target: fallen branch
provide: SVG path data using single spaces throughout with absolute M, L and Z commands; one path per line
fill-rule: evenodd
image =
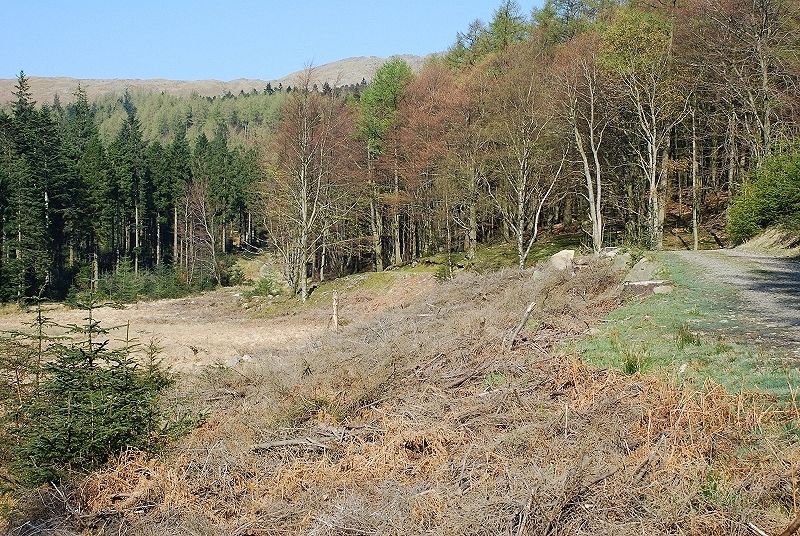
M 623 283 L 624 287 L 643 287 L 664 285 L 671 283 L 667 280 L 647 280 L 643 281 L 628 281 Z
M 506 350 L 509 351 L 511 350 L 517 337 L 528 321 L 533 311 L 536 302 L 532 301 L 527 307 L 523 316 L 521 320 L 516 327 L 512 333 L 511 336 L 506 345 Z
M 461 375 L 456 377 L 455 379 L 445 386 L 447 389 L 451 389 L 456 388 L 460 386 L 464 383 L 480 375 L 489 368 L 494 365 L 494 361 L 487 361 L 486 363 Z
M 666 443 L 666 435 L 662 433 L 645 460 L 637 467 L 632 476 L 632 480 L 636 482 L 640 481 L 647 474 L 654 459 L 661 446 Z
M 795 518 L 789 525 L 779 536 L 793 536 L 800 528 L 800 512 Z
M 310 437 L 281 440 L 256 444 L 251 447 L 251 451 L 256 452 L 260 452 L 267 451 L 272 449 L 290 447 L 301 447 L 310 450 L 324 450 L 330 448 L 330 446 L 315 439 Z
M 746 525 L 747 529 L 753 534 L 757 536 L 771 536 L 765 532 L 754 524 L 750 522 L 749 521 Z

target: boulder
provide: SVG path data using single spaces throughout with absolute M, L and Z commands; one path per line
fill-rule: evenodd
M 549 261 L 550 265 L 556 270 L 564 270 L 573 268 L 573 262 L 575 255 L 575 250 L 562 250 L 552 256 Z
M 664 280 L 649 280 L 645 281 L 627 281 L 623 283 L 623 295 L 628 296 L 635 296 L 644 297 L 655 293 L 655 289 L 659 287 L 667 287 L 672 288 L 668 281 Z M 659 293 L 667 293 L 663 291 Z
M 628 270 L 630 266 L 632 259 L 630 252 L 626 252 L 615 255 L 612 259 L 612 269 L 617 271 Z
M 667 294 L 671 293 L 674 289 L 675 288 L 671 285 L 660 285 L 653 288 L 653 293 L 656 294 Z
M 625 283 L 632 283 L 657 280 L 656 275 L 660 270 L 660 265 L 654 261 L 650 260 L 646 258 L 642 258 L 631 268 L 624 280 Z
M 599 253 L 599 257 L 604 258 L 613 258 L 620 254 L 622 248 L 616 247 L 603 247 Z

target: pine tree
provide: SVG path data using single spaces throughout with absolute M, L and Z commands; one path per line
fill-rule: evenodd
M 181 129 L 176 134 L 169 148 L 169 157 L 172 197 L 172 260 L 173 266 L 178 266 L 180 262 L 180 253 L 181 249 L 178 238 L 180 226 L 178 213 L 180 204 L 179 200 L 184 196 L 187 186 L 191 180 L 192 175 L 191 166 L 191 150 L 187 139 L 185 130 Z

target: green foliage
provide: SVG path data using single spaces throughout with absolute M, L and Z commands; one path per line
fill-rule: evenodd
M 611 71 L 632 72 L 651 69 L 659 69 L 667 55 L 670 41 L 671 29 L 670 23 L 655 13 L 641 11 L 631 7 L 625 7 L 618 10 L 610 24 L 605 30 L 602 37 L 602 63 Z
M 590 28 L 602 11 L 608 7 L 609 2 L 605 0 L 546 0 L 542 8 L 534 8 L 533 21 L 537 29 L 543 32 L 548 42 L 553 43 L 562 43 Z
M 189 141 L 194 141 L 202 134 L 211 139 L 218 125 L 225 125 L 236 145 L 243 145 L 247 137 L 264 134 L 270 131 L 278 120 L 285 93 L 274 91 L 256 94 L 248 93 L 237 96 L 204 97 L 196 94 L 187 97 L 143 91 L 133 91 L 128 97 L 135 106 L 142 124 L 142 133 L 145 140 L 167 142 L 183 131 Z M 100 137 L 107 143 L 114 139 L 125 121 L 125 111 L 121 105 L 123 97 L 119 95 L 108 95 L 98 99 L 96 106 Z
M 171 428 L 182 423 L 172 423 L 160 409 L 159 396 L 172 381 L 158 359 L 158 346 L 153 343 L 143 349 L 126 335 L 117 348 L 109 348 L 109 332 L 93 318 L 94 300 L 79 305 L 87 314 L 84 325 L 68 326 L 68 335 L 78 336 L 79 340 L 45 337 L 43 328 L 50 325 L 39 307 L 34 334 L 6 334 L 1 340 L 6 351 L 0 366 L 3 381 L 0 401 L 5 419 L 0 437 L 3 455 L 16 480 L 27 485 L 35 485 L 64 478 L 74 472 L 90 470 L 103 464 L 112 456 L 127 448 L 152 451 L 160 447 L 171 434 Z
M 363 93 L 361 99 L 362 116 L 361 121 L 361 134 L 367 140 L 370 153 L 374 155 L 381 154 L 384 149 L 384 137 L 389 128 L 394 124 L 396 113 L 406 87 L 413 77 L 410 65 L 400 58 L 393 58 L 384 63 L 377 71 L 372 82 Z
M 118 303 L 132 303 L 142 299 L 164 299 L 179 298 L 198 291 L 214 287 L 210 281 L 200 281 L 189 284 L 181 274 L 170 267 L 160 266 L 152 270 L 141 270 L 136 274 L 129 259 L 125 258 L 120 261 L 117 270 L 101 276 L 97 285 L 97 295 L 105 299 Z M 85 282 L 73 291 L 73 295 L 85 293 L 89 284 Z
M 621 369 L 624 374 L 631 375 L 641 373 L 644 369 L 645 361 L 640 352 L 637 351 L 630 348 L 624 348 L 622 351 L 622 364 Z
M 281 291 L 280 285 L 274 281 L 271 277 L 261 277 L 256 283 L 252 289 L 246 293 L 247 297 L 257 296 L 266 297 L 271 295 L 276 296 L 280 295 Z
M 621 359 L 620 368 L 624 374 L 631 375 L 643 372 L 650 359 L 647 351 L 644 345 L 629 341 L 623 339 L 621 335 L 617 330 L 611 333 L 611 340 Z
M 494 13 L 492 19 L 488 25 L 479 20 L 473 21 L 466 32 L 458 34 L 454 45 L 449 49 L 445 59 L 451 65 L 463 68 L 473 65 L 489 54 L 501 51 L 513 44 L 523 41 L 530 36 L 531 24 L 521 12 L 519 5 L 514 0 L 504 0 Z
M 241 267 L 235 263 L 228 262 L 224 262 L 220 268 L 220 285 L 225 286 L 236 286 L 241 285 L 247 282 L 245 275 Z
M 189 254 L 188 240 L 196 240 L 190 229 L 199 217 L 198 207 L 202 207 L 207 226 L 220 236 L 215 243 L 220 250 L 223 236 L 241 235 L 251 209 L 251 185 L 259 178 L 256 152 L 231 145 L 231 124 L 213 119 L 202 131 L 191 130 L 191 112 L 164 130 L 149 133 L 156 119 L 149 116 L 152 102 L 193 101 L 197 100 L 127 93 L 107 104 L 119 118 L 110 131 L 104 120 L 105 104 L 90 105 L 79 86 L 74 103 L 62 107 L 37 106 L 31 99 L 27 78 L 21 73 L 10 115 L 0 113 L 0 276 L 0 301 L 19 300 L 38 295 L 43 288 L 46 298 L 65 299 L 79 272 L 89 266 L 100 275 L 105 296 L 120 301 L 133 301 L 137 296 L 172 297 L 183 295 L 188 291 L 180 276 L 162 267 L 176 265 L 174 245 L 183 233 L 182 253 Z M 198 180 L 210 186 L 191 207 L 187 187 Z M 131 277 L 129 266 L 119 265 L 118 258 L 129 257 L 138 268 L 139 276 Z M 190 131 L 197 134 L 197 149 L 193 154 L 186 134 Z M 221 274 L 234 281 L 240 276 L 235 274 Z M 206 129 L 214 135 L 210 143 L 205 136 Z M 277 119 L 271 116 L 266 121 L 271 127 Z M 171 144 L 161 144 L 164 138 L 171 138 Z M 194 264 L 186 269 L 194 274 Z M 281 98 L 271 97 L 273 104 Z
M 688 324 L 684 322 L 677 327 L 675 337 L 677 347 L 682 350 L 689 346 L 700 346 L 702 342 L 698 334 L 695 333 L 689 328 Z
M 779 225 L 795 229 L 800 227 L 800 147 L 786 152 L 776 154 L 766 159 L 759 168 L 752 173 L 742 186 L 738 194 L 731 203 L 728 215 L 728 230 L 732 241 L 736 244 L 742 243 L 770 226 Z
M 452 253 L 449 259 L 445 256 L 446 260 L 443 264 L 439 265 L 434 273 L 434 277 L 439 283 L 443 283 L 449 281 L 453 279 L 453 270 Z
M 500 387 L 507 382 L 506 376 L 501 372 L 494 371 L 489 373 L 484 376 L 484 382 L 485 386 L 491 389 Z
M 700 494 L 712 507 L 719 508 L 729 508 L 737 502 L 737 493 L 731 487 L 724 475 L 712 469 L 711 468 L 705 475 L 700 487 Z

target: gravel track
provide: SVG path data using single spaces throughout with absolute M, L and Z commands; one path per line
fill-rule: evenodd
M 738 310 L 738 322 L 747 326 L 745 335 L 769 346 L 787 348 L 800 358 L 800 259 L 779 257 L 736 250 L 712 250 L 708 251 L 685 251 L 668 253 L 689 263 L 697 268 L 702 278 L 710 282 L 728 285 L 735 289 L 739 301 L 736 305 Z

